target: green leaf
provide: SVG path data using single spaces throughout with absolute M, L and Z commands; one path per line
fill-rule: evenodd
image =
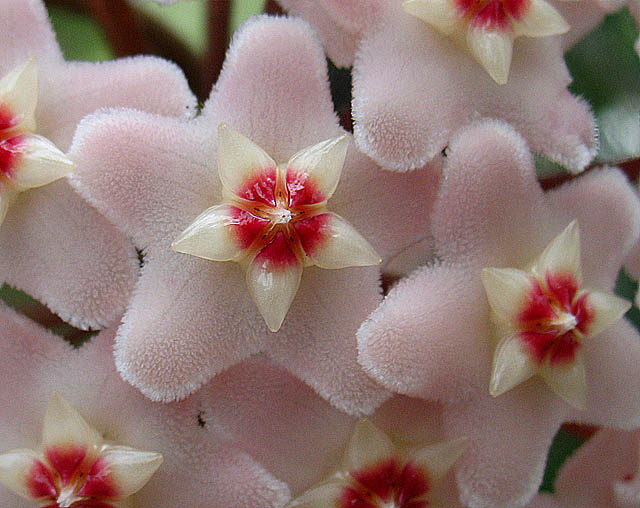
M 605 163 L 622 161 L 640 156 L 640 60 L 633 46 L 639 34 L 634 21 L 626 8 L 617 13 L 607 16 L 601 25 L 566 54 L 566 61 L 575 82 L 570 86 L 571 91 L 586 98 L 593 107 L 600 129 L 600 150 L 597 161 Z
M 231 22 L 231 32 L 235 31 L 243 21 L 256 14 L 263 12 L 266 0 L 234 0 L 232 5 Z
M 66 60 L 77 60 L 98 61 L 112 59 L 113 54 L 102 30 L 96 22 L 86 15 L 65 8 L 48 5 L 48 10 L 57 38 Z

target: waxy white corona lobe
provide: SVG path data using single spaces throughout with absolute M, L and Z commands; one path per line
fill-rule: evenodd
M 0 79 L 0 225 L 6 215 L 9 205 L 17 193 L 51 183 L 70 174 L 75 166 L 55 145 L 45 138 L 36 134 L 35 114 L 38 97 L 37 67 L 34 59 L 30 59 L 15 68 Z
M 451 468 L 455 462 L 463 453 L 467 445 L 467 440 L 463 438 L 433 444 L 417 450 L 401 453 L 386 435 L 367 420 L 360 420 L 357 424 L 349 443 L 340 468 L 335 474 L 324 482 L 312 488 L 290 503 L 287 508 L 445 508 L 439 501 L 439 481 Z
M 577 221 L 573 222 L 551 242 L 529 268 L 524 270 L 509 268 L 485 268 L 482 277 L 495 327 L 497 344 L 494 355 L 490 391 L 492 395 L 498 396 L 538 373 L 553 391 L 576 408 L 586 409 L 586 378 L 582 349 L 584 341 L 593 338 L 618 320 L 630 307 L 630 303 L 614 295 L 582 287 L 580 252 L 580 237 Z
M 314 265 L 330 269 L 378 264 L 380 259 L 368 242 L 342 218 L 328 210 L 327 202 L 337 187 L 350 139 L 344 136 L 324 141 L 298 152 L 285 165 L 279 165 L 257 145 L 223 123 L 219 127 L 218 166 L 224 194 L 224 202 L 206 210 L 171 244 L 174 250 L 214 261 L 237 261 L 246 268 L 246 278 L 249 291 L 270 330 L 274 332 L 280 328 L 299 287 L 304 266 Z
M 46 412 L 42 434 L 41 450 L 19 449 L 0 454 L 0 482 L 20 496 L 46 508 L 120 508 L 126 505 L 121 503 L 144 486 L 162 463 L 162 457 L 159 453 L 141 451 L 130 447 L 105 443 L 101 435 L 85 421 L 83 417 L 57 392 L 53 392 Z
M 422 20 L 444 35 L 451 37 L 461 46 L 468 50 L 498 84 L 505 84 L 508 79 L 513 47 L 513 40 L 519 36 L 542 37 L 565 33 L 569 30 L 569 26 L 557 10 L 544 0 L 406 0 L 402 6 L 408 13 Z

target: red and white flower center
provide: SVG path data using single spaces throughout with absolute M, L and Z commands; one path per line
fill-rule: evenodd
M 514 20 L 518 21 L 522 19 L 530 7 L 531 0 L 455 0 L 455 4 L 461 17 L 469 21 L 473 27 L 495 30 L 510 30 Z
M 426 498 L 431 490 L 431 482 L 426 471 L 410 461 L 404 464 L 394 458 L 383 462 L 373 467 L 356 471 L 350 473 L 351 481 L 344 488 L 338 504 L 338 508 L 426 508 L 430 505 Z
M 116 500 L 120 495 L 116 484 L 111 474 L 108 463 L 99 456 L 95 458 L 87 458 L 87 450 L 80 447 L 70 447 L 65 450 L 52 447 L 45 452 L 44 459 L 35 461 L 27 475 L 27 482 L 31 496 L 46 508 L 117 508 L 110 501 Z
M 22 120 L 23 115 L 14 114 L 8 106 L 0 101 L 0 182 L 4 179 L 11 178 L 17 167 L 19 162 L 21 153 L 24 151 L 24 139 L 15 128 Z
M 279 178 L 277 168 L 269 168 L 246 184 L 233 196 L 229 199 L 231 207 L 231 227 L 236 241 L 249 257 L 255 255 L 260 259 L 275 267 L 304 262 L 322 242 L 326 237 L 328 220 L 325 196 L 318 190 L 311 176 L 304 172 L 287 171 L 286 178 Z
M 531 286 L 525 299 L 525 303 L 517 319 L 519 335 L 539 365 L 548 360 L 551 364 L 572 362 L 582 344 L 583 338 L 589 334 L 589 325 L 593 319 L 593 309 L 589 303 L 589 293 L 579 291 L 579 284 L 573 275 L 560 273 L 546 273 L 543 282 L 533 277 Z

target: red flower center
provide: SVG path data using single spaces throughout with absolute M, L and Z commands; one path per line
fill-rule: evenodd
M 506 30 L 510 29 L 512 20 L 518 20 L 522 18 L 530 5 L 530 0 L 455 0 L 456 5 L 461 15 L 472 23 L 473 27 L 494 30 Z

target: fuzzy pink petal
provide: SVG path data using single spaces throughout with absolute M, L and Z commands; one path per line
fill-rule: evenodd
M 606 429 L 599 432 L 571 456 L 563 466 L 555 483 L 556 498 L 563 508 L 579 507 L 584 508 L 610 508 L 615 505 L 614 496 L 614 483 L 623 481 L 626 475 L 636 476 L 638 466 L 638 433 L 625 432 Z
M 160 243 L 167 250 L 172 242 L 203 210 L 220 200 L 220 184 L 215 165 L 215 139 L 209 137 L 206 129 L 198 129 L 183 120 L 158 116 L 130 110 L 116 110 L 87 117 L 80 124 L 69 155 L 78 164 L 71 181 L 83 196 L 122 230 L 132 237 L 139 247 L 146 248 L 152 243 Z
M 37 113 L 38 132 L 51 140 L 66 151 L 71 143 L 78 122 L 85 116 L 100 108 L 111 107 L 127 107 L 168 116 L 186 117 L 194 115 L 196 100 L 190 90 L 182 71 L 174 64 L 156 57 L 138 56 L 114 61 L 96 63 L 88 62 L 70 62 L 60 65 L 45 67 L 40 73 L 40 94 Z
M 470 441 L 469 447 L 456 464 L 458 485 L 463 503 L 471 508 L 522 507 L 533 497 L 541 483 L 549 448 L 566 412 L 562 401 L 538 379 L 534 379 L 494 399 L 486 392 L 469 405 L 450 406 L 445 409 L 445 428 L 451 437 L 466 436 Z
M 322 2 L 315 0 L 278 0 L 282 7 L 293 15 L 298 16 L 311 24 L 317 32 L 331 60 L 339 67 L 348 67 L 352 65 L 357 47 L 358 39 L 357 33 L 349 30 L 343 25 L 338 23 L 330 16 Z
M 438 265 L 422 268 L 393 288 L 382 304 L 362 325 L 358 332 L 359 360 L 367 372 L 390 390 L 410 395 L 445 401 L 456 401 L 478 391 L 488 391 L 492 350 L 488 338 L 488 309 L 480 280 L 480 275 L 463 268 Z
M 553 212 L 554 220 L 559 227 L 563 227 L 576 218 L 580 228 L 582 269 L 585 286 L 600 289 L 613 290 L 620 266 L 640 237 L 640 202 L 636 193 L 625 176 L 619 169 L 605 168 L 590 173 L 546 194 L 547 201 Z
M 116 363 L 123 377 L 153 400 L 168 401 L 184 398 L 225 368 L 264 348 L 269 339 L 265 325 L 247 291 L 243 270 L 236 264 L 213 262 L 171 251 L 168 246 L 161 250 L 152 250 L 147 253 L 146 264 L 117 338 L 116 349 Z
M 406 174 L 399 174 L 381 170 L 373 161 L 352 147 L 348 155 L 337 190 L 328 203 L 330 210 L 345 218 L 361 234 L 368 240 L 383 260 L 383 266 L 405 249 L 429 235 L 432 212 L 439 185 L 439 165 L 435 163 L 421 170 Z
M 536 495 L 530 503 L 526 505 L 526 508 L 563 508 L 557 501 L 555 496 L 545 493 L 541 493 Z
M 596 142 L 594 121 L 585 104 L 569 94 L 565 88 L 570 81 L 558 38 L 531 39 L 521 38 L 515 41 L 513 58 L 508 84 L 497 85 L 470 56 L 460 50 L 453 42 L 430 29 L 421 21 L 401 11 L 400 6 L 391 6 L 385 14 L 385 21 L 362 40 L 354 68 L 354 95 L 353 108 L 356 141 L 363 151 L 387 168 L 403 170 L 422 166 L 445 148 L 453 132 L 475 115 L 491 116 L 510 122 L 528 141 L 534 149 L 575 171 L 582 170 L 596 154 Z
M 165 461 L 148 484 L 136 495 L 141 507 L 166 508 L 178 506 L 197 506 L 207 499 L 207 506 L 219 508 L 234 506 L 245 508 L 282 506 L 288 498 L 288 489 L 229 441 L 222 431 L 207 437 L 197 421 L 200 411 L 198 400 L 192 399 L 176 404 L 161 405 L 152 403 L 120 379 L 113 364 L 111 353 L 115 328 L 105 331 L 77 351 L 62 340 L 3 307 L 0 311 L 0 363 L 4 390 L 0 390 L 3 426 L 0 435 L 0 451 L 18 447 L 37 447 L 46 404 L 52 390 L 58 390 L 86 419 L 109 439 L 122 444 L 162 453 Z M 15 497 L 6 506 L 21 506 Z
M 338 125 L 331 100 L 328 83 L 326 60 L 320 44 L 310 26 L 298 19 L 276 18 L 261 16 L 249 22 L 235 34 L 216 88 L 203 110 L 203 116 L 216 126 L 221 120 L 240 132 L 262 148 L 278 163 L 285 163 L 295 153 L 320 141 L 338 136 L 345 133 Z
M 47 12 L 41 0 L 29 0 L 13 1 L 5 0 L 0 7 L 0 46 L 2 50 L 0 61 L 0 76 L 4 75 L 18 65 L 22 64 L 28 58 L 32 56 L 36 58 L 39 63 L 62 62 L 62 56 L 49 20 Z
M 562 43 L 565 51 L 569 49 L 584 38 L 591 30 L 595 29 L 609 11 L 598 0 L 591 0 L 576 2 L 560 0 L 553 2 L 554 7 L 559 11 L 570 26 L 570 31 L 562 36 Z
M 629 429 L 640 427 L 640 376 L 638 376 L 638 366 L 640 362 L 640 335 L 630 323 L 623 319 L 610 328 L 585 342 L 585 360 L 587 376 L 587 411 L 582 415 L 576 415 L 576 419 L 592 424 Z
M 65 179 L 46 186 L 21 193 L 11 207 L 0 229 L 0 276 L 2 280 L 18 287 L 47 305 L 65 320 L 80 328 L 101 328 L 114 322 L 121 314 L 132 290 L 137 270 L 137 257 L 133 246 L 108 222 L 76 194 Z
M 324 270 L 313 267 L 305 269 L 300 289 L 281 330 L 274 339 L 268 354 L 278 363 L 314 388 L 319 394 L 341 410 L 351 414 L 369 414 L 388 397 L 388 393 L 365 373 L 357 362 L 356 339 L 355 335 L 359 325 L 380 301 L 378 271 L 376 267 L 359 267 L 336 270 Z
M 228 429 L 235 439 L 274 475 L 288 484 L 294 496 L 327 477 L 329 472 L 328 467 L 341 458 L 352 429 L 354 419 L 332 407 L 310 388 L 265 358 L 258 356 L 235 366 L 216 377 L 201 393 L 205 401 L 204 418 Z
M 546 219 L 543 208 L 543 194 L 535 178 L 533 162 L 528 148 L 521 137 L 509 126 L 501 122 L 483 119 L 458 132 L 451 142 L 445 168 L 445 179 L 441 189 L 434 216 L 434 236 L 439 253 L 449 260 L 457 260 L 465 265 L 471 262 L 478 268 L 508 266 L 523 267 L 534 259 L 547 244 L 543 241 L 545 230 L 539 225 Z

